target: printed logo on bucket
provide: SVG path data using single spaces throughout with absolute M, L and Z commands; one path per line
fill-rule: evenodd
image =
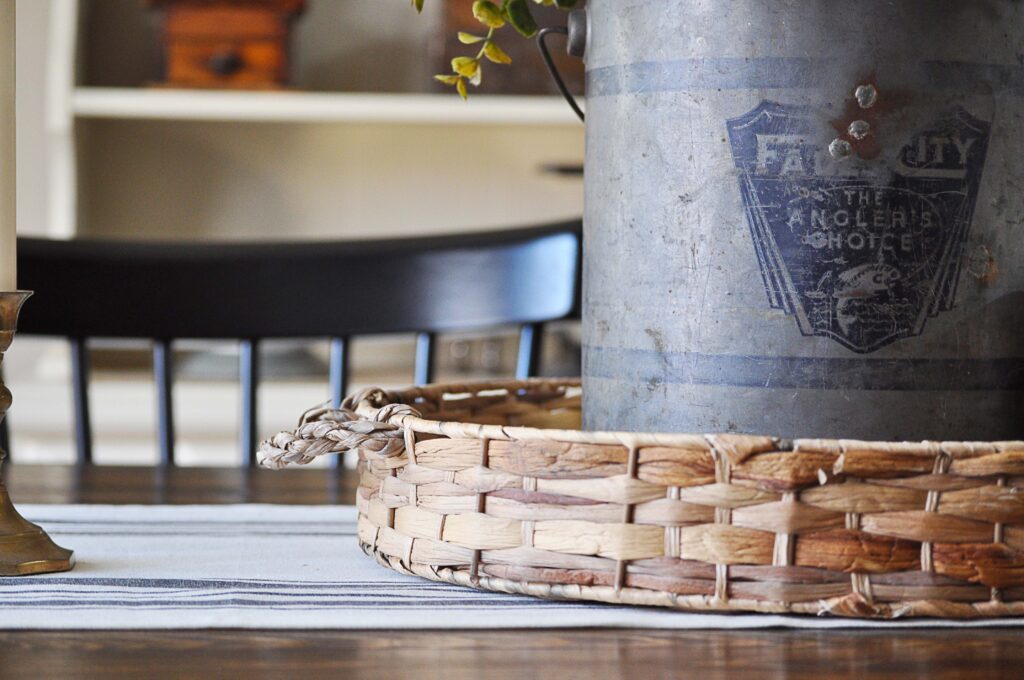
M 957 107 L 908 140 L 897 157 L 895 169 L 853 159 L 835 160 L 828 151 L 813 142 L 815 127 L 808 109 L 764 102 L 748 114 L 728 121 L 728 128 L 751 231 L 770 305 L 794 316 L 803 335 L 830 337 L 857 353 L 870 353 L 899 339 L 920 335 L 928 318 L 952 308 L 988 145 L 989 125 Z

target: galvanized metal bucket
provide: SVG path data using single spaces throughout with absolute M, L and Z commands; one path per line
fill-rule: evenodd
M 587 119 L 584 296 L 584 416 L 586 428 L 645 431 L 742 432 L 869 439 L 1006 439 L 1024 437 L 1024 3 L 1009 0 L 590 0 L 586 14 L 573 16 L 577 37 L 586 23 Z

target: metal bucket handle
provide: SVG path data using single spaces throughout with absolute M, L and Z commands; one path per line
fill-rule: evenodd
M 570 56 L 583 57 L 585 52 L 587 32 L 586 10 L 575 10 L 569 14 L 568 27 L 547 27 L 540 30 L 537 36 L 537 44 L 545 64 L 560 93 L 582 122 L 585 122 L 585 115 L 575 98 L 569 91 L 564 79 L 553 59 L 546 42 L 548 36 L 554 34 L 566 35 L 568 39 L 567 52 Z

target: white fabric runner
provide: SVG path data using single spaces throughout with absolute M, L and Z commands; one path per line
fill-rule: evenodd
M 77 567 L 70 573 L 0 579 L 0 629 L 142 629 L 231 628 L 385 629 L 615 627 L 694 629 L 705 628 L 836 628 L 1024 625 L 1024 619 L 964 623 L 932 620 L 877 622 L 791 616 L 692 614 L 660 610 L 550 601 L 484 592 L 400 575 L 381 567 L 360 551 L 355 536 L 355 509 L 350 506 L 82 506 L 21 505 L 22 514 L 45 527 L 60 545 L 76 550 Z

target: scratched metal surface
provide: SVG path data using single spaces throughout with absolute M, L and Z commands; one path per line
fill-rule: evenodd
M 1021 123 L 1024 112 L 1024 6 L 1012 0 L 860 0 L 843 4 L 832 0 L 589 0 L 584 333 L 585 426 L 592 429 L 767 433 L 776 435 L 878 439 L 1002 439 L 1024 437 L 1024 165 Z

